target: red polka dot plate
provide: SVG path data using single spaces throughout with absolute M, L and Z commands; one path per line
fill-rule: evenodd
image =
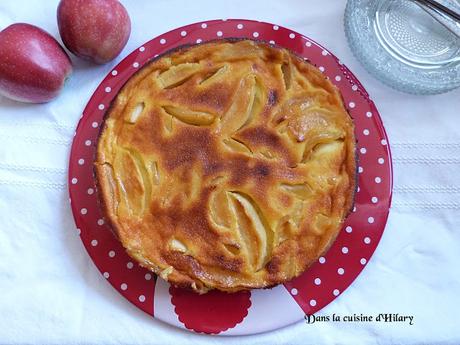
M 78 126 L 72 146 L 69 169 L 69 189 L 73 214 L 82 241 L 93 261 L 103 275 L 125 298 L 150 315 L 170 324 L 198 332 L 226 335 L 251 334 L 273 330 L 303 320 L 305 314 L 315 313 L 337 298 L 354 280 L 366 265 L 376 248 L 383 233 L 391 203 L 392 177 L 391 157 L 387 137 L 377 110 L 364 88 L 349 70 L 330 52 L 309 38 L 281 26 L 249 20 L 214 20 L 188 25 L 171 31 L 153 39 L 130 54 L 107 75 L 88 102 Z M 202 296 L 173 287 L 133 262 L 105 224 L 98 208 L 92 165 L 96 149 L 95 144 L 104 113 L 119 90 L 132 75 L 152 58 L 179 45 L 199 43 L 208 40 L 230 37 L 245 37 L 268 41 L 289 49 L 313 63 L 341 90 L 346 105 L 355 122 L 359 153 L 359 178 L 354 211 L 347 219 L 337 239 L 325 256 L 299 277 L 286 284 L 270 289 L 229 294 L 213 291 Z

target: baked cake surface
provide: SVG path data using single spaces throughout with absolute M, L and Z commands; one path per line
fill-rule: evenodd
M 344 107 L 340 92 L 316 68 L 286 50 L 250 40 L 228 41 L 220 40 L 200 45 L 180 48 L 149 63 L 131 78 L 118 94 L 108 112 L 99 137 L 95 167 L 100 202 L 108 222 L 131 257 L 141 264 L 177 286 L 190 287 L 201 294 L 214 288 L 230 292 L 246 289 L 268 287 L 287 281 L 301 274 L 333 243 L 352 205 L 356 181 L 355 141 L 352 121 Z

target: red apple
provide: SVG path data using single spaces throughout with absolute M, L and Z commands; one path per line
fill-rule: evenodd
M 131 24 L 129 16 L 123 5 L 118 0 L 61 0 L 58 7 L 57 13 L 58 25 L 60 34 L 65 45 L 71 52 L 80 57 L 97 63 L 102 64 L 112 60 L 119 55 L 126 44 L 130 35 L 131 28 Z
M 58 95 L 66 80 L 72 72 L 72 66 L 70 58 L 57 41 L 45 31 L 33 25 L 21 23 L 11 25 L 0 32 L 0 93 L 10 98 L 24 102 L 39 103 L 50 101 Z

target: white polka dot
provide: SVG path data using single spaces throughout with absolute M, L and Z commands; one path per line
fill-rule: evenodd
M 294 33 L 290 33 L 289 36 L 289 38 L 294 39 L 295 38 L 295 34 Z
M 368 129 L 364 129 L 363 132 L 364 135 L 368 136 L 370 132 L 369 131 Z
M 347 254 L 349 251 L 347 247 L 342 247 L 342 252 L 343 254 Z
M 310 41 L 308 41 L 304 44 L 308 47 L 312 47 L 310 46 L 312 45 Z
M 216 35 L 219 37 L 223 36 L 223 32 L 221 31 L 217 31 Z
M 202 42 L 202 39 L 198 39 L 197 38 L 196 43 L 198 43 L 198 44 Z
M 161 39 L 160 40 L 160 44 L 164 45 L 166 42 L 167 41 L 163 38 Z
M 203 29 L 207 28 L 207 24 L 206 23 L 202 23 L 201 26 Z
M 361 264 L 364 265 L 368 262 L 367 261 L 365 258 L 361 258 L 360 261 Z
M 105 108 L 104 104 L 99 104 L 98 108 L 99 110 L 103 110 Z
M 358 90 L 358 86 L 357 85 L 353 85 L 352 88 L 353 91 L 357 91 Z
M 259 38 L 259 33 L 257 32 L 253 32 L 253 37 L 257 38 L 258 36 Z
M 360 187 L 358 186 L 356 190 L 357 193 L 361 192 L 360 191 Z
M 126 283 L 122 283 L 120 286 L 121 290 L 123 290 L 123 291 L 127 290 L 128 287 Z
M 382 145 L 386 146 L 387 145 L 387 141 L 384 139 L 382 139 L 381 142 Z
M 98 127 L 98 123 L 97 122 L 93 122 L 92 125 L 93 128 L 97 128 Z
M 371 224 L 375 222 L 373 221 L 375 221 L 373 217 L 368 217 L 368 223 L 370 223 Z
M 140 53 L 141 52 L 144 52 L 145 51 L 145 47 L 143 46 L 139 48 Z
M 88 196 L 89 195 L 92 195 L 94 193 L 94 189 L 93 188 L 89 188 L 87 191 Z
M 312 299 L 313 300 L 310 300 L 309 304 L 314 307 L 314 305 L 315 307 L 317 303 L 316 300 Z
M 144 295 L 140 295 L 138 299 L 139 299 L 140 302 L 145 302 L 146 299 Z
M 340 292 L 338 289 L 334 289 L 333 291 L 333 295 L 336 296 L 337 296 L 341 293 Z
M 337 271 L 337 272 L 339 275 L 343 275 L 345 271 L 343 268 L 339 268 Z
M 154 57 L 155 58 L 159 56 L 159 54 L 155 54 Z
M 379 184 L 380 182 L 381 184 L 381 180 L 382 181 L 380 177 L 376 177 L 375 180 L 375 182 Z
M 104 224 L 104 220 L 102 219 L 98 219 L 97 223 L 100 227 L 101 226 Z
M 347 233 L 351 233 L 353 230 L 351 226 L 347 226 L 345 229 L 345 230 Z
M 324 264 L 326 261 L 327 260 L 323 257 L 321 257 L 318 259 L 319 263 Z
M 130 269 L 132 269 L 134 265 L 132 262 L 128 262 L 127 264 L 127 268 Z
M 239 30 L 243 29 L 244 25 L 243 27 L 243 24 L 237 24 L 237 29 L 241 29 Z
M 321 283 L 321 279 L 319 278 L 315 278 L 314 282 L 316 286 L 317 285 L 320 285 Z
M 145 280 L 149 281 L 150 280 L 152 279 L 152 275 L 150 273 L 146 273 L 145 276 Z
M 186 31 L 181 31 L 181 36 L 184 37 L 188 34 L 187 33 Z
M 323 72 L 325 71 L 325 68 L 322 66 L 320 66 L 319 69 L 322 73 Z
M 384 164 L 385 161 L 384 158 L 379 158 L 378 161 L 379 164 Z
M 79 228 L 76 229 L 78 235 L 82 234 L 81 233 L 81 229 Z
M 103 275 L 107 280 L 110 276 L 111 275 L 107 272 L 104 272 Z
M 371 198 L 372 203 L 374 203 L 374 204 L 378 202 L 378 198 L 374 196 L 374 197 Z
M 98 242 L 96 239 L 94 239 L 91 241 L 91 245 L 94 247 L 97 246 Z
M 115 255 L 115 251 L 111 250 L 110 252 L 109 250 L 108 256 L 111 258 L 115 257 L 116 253 Z
M 273 26 L 273 30 L 277 31 L 278 29 L 279 31 L 279 26 L 275 25 Z
M 106 93 L 110 93 L 111 91 L 111 87 L 106 87 L 105 90 Z
M 360 153 L 362 154 L 366 154 L 367 150 L 367 149 L 363 147 L 363 148 L 360 149 Z
M 75 185 L 76 183 L 77 185 L 78 179 L 77 178 L 72 178 L 71 183 Z
M 296 295 L 298 294 L 298 290 L 296 288 L 292 288 L 291 290 L 291 294 L 295 296 Z
M 350 102 L 349 105 L 350 108 L 355 108 L 355 103 L 354 102 Z
M 366 111 L 366 115 L 368 118 L 372 117 L 373 113 L 372 115 L 372 112 L 368 111 L 367 113 Z
M 83 165 L 85 161 L 84 162 L 84 158 L 83 160 L 82 158 L 78 160 L 78 164 L 81 165 Z
M 86 140 L 85 143 L 86 146 L 90 146 L 91 144 L 91 140 Z
M 139 67 L 139 63 L 138 62 L 134 62 L 133 65 L 134 68 L 138 68 Z
M 80 211 L 80 212 L 82 215 L 86 215 L 88 211 L 87 210 L 86 208 L 82 208 Z
M 352 212 L 356 212 L 357 211 L 357 207 L 355 206 L 354 205 Z
M 341 77 L 340 76 L 336 76 L 335 79 L 337 81 L 341 81 Z
M 369 237 L 365 237 L 364 239 L 364 243 L 366 244 L 370 244 L 371 243 L 371 239 Z
M 327 56 L 328 54 L 329 53 L 325 50 L 323 50 L 322 53 L 323 56 Z
M 361 173 L 364 171 L 363 167 L 359 166 L 358 168 L 358 172 Z
M 269 43 L 273 45 L 275 44 L 275 41 L 274 40 L 270 40 Z
M 110 73 L 114 76 L 116 76 L 118 73 L 118 71 L 116 70 L 114 70 Z

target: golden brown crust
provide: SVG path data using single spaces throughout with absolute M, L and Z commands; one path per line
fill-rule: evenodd
M 130 255 L 141 264 L 178 286 L 189 287 L 201 293 L 214 288 L 231 292 L 243 289 L 269 287 L 289 280 L 299 275 L 319 257 L 333 242 L 353 202 L 356 175 L 355 142 L 352 121 L 345 109 L 339 92 L 316 68 L 283 49 L 250 40 L 218 41 L 177 50 L 151 62 L 130 79 L 120 92 L 109 110 L 99 138 L 95 168 L 101 205 L 112 228 Z

